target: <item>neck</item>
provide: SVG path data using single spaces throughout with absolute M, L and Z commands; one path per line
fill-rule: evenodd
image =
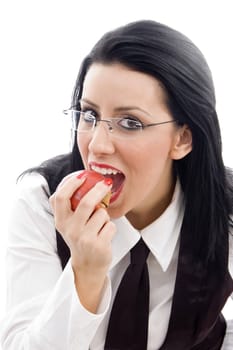
M 163 195 L 158 198 L 156 202 L 153 203 L 153 205 L 147 205 L 146 203 L 142 203 L 142 204 L 139 209 L 135 209 L 126 214 L 126 216 L 129 221 L 132 225 L 132 226 L 138 230 L 142 230 L 143 229 L 154 221 L 159 218 L 169 205 L 172 199 L 175 187 L 176 182 L 175 180 L 171 182 L 171 186 L 163 193 Z

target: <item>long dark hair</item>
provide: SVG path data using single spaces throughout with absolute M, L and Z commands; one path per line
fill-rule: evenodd
M 90 65 L 96 62 L 107 64 L 120 63 L 135 71 L 139 71 L 154 77 L 162 82 L 167 94 L 167 104 L 175 119 L 181 124 L 187 124 L 192 131 L 193 143 L 193 151 L 181 160 L 174 161 L 174 167 L 181 184 L 185 198 L 185 210 L 183 226 L 186 233 L 192 236 L 194 255 L 203 262 L 215 261 L 221 270 L 225 270 L 227 265 L 228 251 L 228 234 L 232 222 L 231 218 L 232 212 L 233 195 L 232 174 L 230 169 L 225 168 L 222 158 L 222 149 L 220 129 L 215 106 L 215 92 L 210 70 L 202 53 L 188 38 L 179 32 L 159 23 L 147 20 L 130 23 L 105 34 L 97 43 L 82 63 L 72 96 L 72 106 L 79 109 L 79 101 L 82 95 L 83 82 Z M 53 174 L 53 191 L 64 174 L 83 167 L 79 151 L 75 141 L 71 154 L 63 158 L 69 160 L 69 166 L 62 167 L 66 171 L 54 172 L 56 161 L 47 163 L 43 166 L 44 174 L 48 179 L 48 173 Z

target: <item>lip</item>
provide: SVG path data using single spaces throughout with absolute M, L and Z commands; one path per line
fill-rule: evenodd
M 112 166 L 108 164 L 100 163 L 92 161 L 88 163 L 89 169 L 92 170 L 92 166 L 96 166 L 100 168 L 105 168 L 115 170 L 118 172 L 123 174 L 124 175 L 122 171 L 117 168 Z
M 111 169 L 116 171 L 123 176 L 122 182 L 120 184 L 112 194 L 110 201 L 111 204 L 117 200 L 117 199 L 120 195 L 122 191 L 124 185 L 125 179 L 126 178 L 123 172 L 117 168 L 111 165 L 104 163 L 100 163 L 92 161 L 88 163 L 88 166 L 91 171 L 92 169 L 92 167 L 95 166 L 101 168 Z M 114 174 L 112 178 L 114 178 L 114 176 L 118 176 Z M 107 177 L 108 177 L 108 174 L 104 175 Z M 110 175 L 109 176 L 110 178 Z
M 113 192 L 110 199 L 110 204 L 111 204 L 117 200 L 120 195 L 124 185 L 124 181 L 126 180 L 124 180 L 117 190 L 118 191 Z

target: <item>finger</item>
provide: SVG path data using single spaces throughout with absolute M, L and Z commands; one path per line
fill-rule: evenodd
M 112 185 L 111 184 L 109 185 L 107 184 L 103 181 L 99 181 L 84 195 L 80 201 L 79 207 L 81 203 L 83 205 L 81 206 L 92 205 L 90 206 L 95 206 L 101 202 L 101 201 L 111 190 Z
M 92 215 L 88 221 L 86 225 L 86 230 L 87 234 L 92 235 L 96 238 L 103 227 L 109 220 L 110 222 L 110 218 L 106 210 L 107 209 L 100 208 L 96 210 L 95 211 Z
M 69 174 L 64 177 L 59 184 L 57 188 L 57 189 L 61 187 L 66 183 L 67 183 L 68 180 L 73 177 L 77 177 L 79 174 L 83 172 L 83 170 L 78 170 L 80 171 L 76 171 Z M 81 177 L 86 178 L 86 176 L 84 175 Z
M 96 208 L 97 206 L 105 196 L 111 189 L 111 185 L 108 185 L 103 182 L 105 181 L 101 181 L 96 184 L 93 188 L 86 193 L 80 201 L 75 211 L 75 215 L 79 216 L 80 223 L 82 224 L 86 224 L 86 223 L 90 218 L 93 214 L 94 211 L 98 212 L 99 208 L 97 211 Z M 106 213 L 106 209 L 100 208 L 101 209 L 105 211 Z
M 100 239 L 108 243 L 108 244 L 112 243 L 112 241 L 116 233 L 116 225 L 111 221 L 107 221 L 99 233 L 99 239 Z
M 70 199 L 75 191 L 84 183 L 86 179 L 85 177 L 80 179 L 75 176 L 73 176 L 68 179 L 62 186 L 58 187 L 56 191 L 51 197 L 51 203 L 53 207 L 54 212 L 62 217 L 68 213 L 71 212 L 71 206 Z

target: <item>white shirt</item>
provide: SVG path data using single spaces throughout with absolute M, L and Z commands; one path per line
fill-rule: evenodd
M 76 293 L 73 272 L 69 261 L 63 272 L 57 252 L 56 237 L 53 218 L 48 200 L 48 186 L 42 175 L 26 175 L 17 187 L 18 191 L 12 212 L 9 228 L 9 242 L 7 258 L 8 275 L 7 284 L 7 313 L 0 327 L 0 332 L 3 350 L 89 350 L 103 350 L 105 337 L 112 301 L 123 274 L 129 263 L 129 251 L 142 236 L 151 251 L 148 260 L 148 265 L 151 291 L 149 325 L 148 350 L 155 350 L 160 348 L 166 336 L 170 314 L 176 274 L 179 244 L 179 236 L 183 215 L 182 193 L 178 183 L 171 203 L 162 215 L 153 223 L 140 232 L 133 228 L 125 217 L 115 220 L 117 227 L 117 233 L 113 241 L 113 258 L 109 271 L 109 276 L 97 314 L 90 313 L 81 304 Z M 222 350 L 233 350 L 233 320 L 227 322 L 227 329 Z M 231 237 L 229 264 L 230 272 L 233 277 L 233 240 Z

